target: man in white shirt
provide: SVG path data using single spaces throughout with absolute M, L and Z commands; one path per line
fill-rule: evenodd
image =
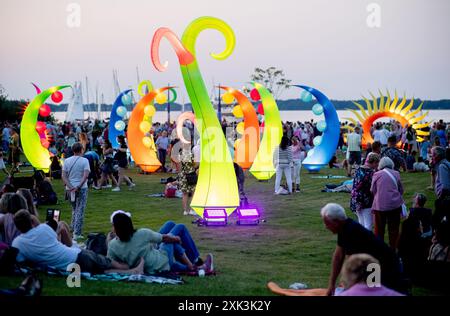
M 72 206 L 72 218 L 71 227 L 73 231 L 75 240 L 82 238 L 82 229 L 84 217 L 84 213 L 87 201 L 88 188 L 87 181 L 90 171 L 90 167 L 88 159 L 82 157 L 83 153 L 83 147 L 81 143 L 76 143 L 71 147 L 74 154 L 72 157 L 66 159 L 63 166 L 62 179 L 65 185 L 67 195 Z
M 19 210 L 14 217 L 14 222 L 21 234 L 14 239 L 12 246 L 19 250 L 16 261 L 20 262 L 29 261 L 41 267 L 67 271 L 68 266 L 75 263 L 79 265 L 82 272 L 99 273 L 112 273 L 143 274 L 143 260 L 135 269 L 129 269 L 128 265 L 117 262 L 95 252 L 74 247 L 68 247 L 58 241 L 56 232 L 47 224 L 41 224 L 33 228 L 31 214 L 26 210 Z
M 349 155 L 347 174 L 350 178 L 351 177 L 351 173 L 352 167 L 354 164 L 359 165 L 361 164 L 361 142 L 360 127 L 356 126 L 353 132 L 347 135 L 347 143 Z
M 378 141 L 381 143 L 382 147 L 383 148 L 387 147 L 388 140 L 389 136 L 389 131 L 385 129 L 384 124 L 382 129 L 381 126 L 382 125 L 377 125 L 376 128 L 376 129 L 373 133 L 373 135 L 374 141 Z

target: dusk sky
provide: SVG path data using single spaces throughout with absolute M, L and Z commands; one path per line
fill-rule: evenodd
M 288 79 L 292 79 L 294 84 L 306 84 L 319 89 L 332 99 L 353 99 L 379 88 L 397 90 L 401 93 L 424 99 L 442 99 L 450 97 L 450 1 L 446 0 L 313 0 L 247 0 L 243 1 L 179 0 L 156 1 L 152 0 L 0 0 L 0 81 L 10 98 L 31 98 L 36 94 L 29 82 L 34 82 L 44 89 L 54 85 L 69 84 L 89 78 L 90 102 L 94 99 L 96 85 L 108 103 L 114 101 L 112 71 L 118 70 L 120 89 L 137 88 L 136 66 L 142 79 L 150 79 L 156 87 L 170 83 L 180 87 L 180 102 L 188 102 L 176 55 L 164 39 L 160 53 L 162 61 L 169 60 L 169 69 L 164 73 L 157 72 L 151 64 L 149 49 L 152 37 L 157 28 L 164 26 L 171 28 L 180 38 L 186 26 L 195 18 L 206 15 L 223 19 L 234 29 L 236 37 L 236 50 L 226 61 L 216 61 L 209 56 L 209 52 L 220 52 L 225 43 L 220 34 L 214 31 L 207 31 L 198 38 L 197 56 L 206 85 L 211 89 L 213 82 L 240 88 L 249 80 L 254 68 L 274 66 L 284 70 Z M 366 22 L 369 14 L 366 7 L 371 3 L 380 4 L 381 24 L 379 28 L 370 28 Z M 78 3 L 81 9 L 80 28 L 67 26 L 68 3 Z M 281 99 L 295 98 L 301 91 L 292 89 L 282 94 Z

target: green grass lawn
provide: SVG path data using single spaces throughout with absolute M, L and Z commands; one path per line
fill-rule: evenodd
M 274 281 L 285 287 L 294 282 L 304 282 L 310 287 L 326 287 L 329 273 L 331 257 L 337 238 L 324 228 L 320 215 L 320 208 L 328 202 L 340 203 L 349 211 L 349 193 L 322 193 L 321 190 L 326 183 L 339 183 L 343 179 L 314 179 L 306 170 L 302 170 L 302 192 L 289 196 L 277 196 L 273 194 L 274 179 L 268 182 L 258 182 L 248 174 L 245 186 L 250 202 L 254 202 L 263 207 L 263 217 L 265 221 L 258 226 L 246 227 L 234 225 L 234 220 L 226 227 L 198 227 L 191 223 L 193 217 L 182 216 L 181 199 L 146 198 L 146 194 L 162 192 L 163 188 L 159 181 L 166 174 L 141 175 L 135 170 L 128 170 L 137 185 L 133 192 L 124 188 L 121 193 L 108 190 L 89 192 L 84 229 L 84 236 L 89 232 L 108 232 L 111 227 L 109 220 L 111 212 L 118 209 L 130 211 L 136 228 L 146 227 L 156 230 L 167 220 L 187 224 L 202 254 L 210 252 L 214 254 L 217 275 L 205 278 L 185 277 L 186 285 L 164 285 L 106 282 L 81 280 L 81 288 L 67 288 L 65 278 L 42 276 L 44 282 L 43 295 L 252 295 L 271 295 L 266 287 L 267 281 Z M 430 183 L 430 174 L 401 174 L 406 193 L 404 196 L 409 206 L 414 192 L 424 192 L 428 198 L 428 206 L 434 205 L 434 193 L 425 189 Z M 15 288 L 23 278 L 17 277 L 0 277 L 0 288 Z M 62 220 L 70 222 L 70 205 L 65 201 L 61 200 L 58 207 L 62 210 Z M 57 192 L 59 198 L 63 198 L 63 189 L 61 181 L 54 181 L 53 185 Z M 429 295 L 438 294 L 425 289 L 415 288 L 414 295 Z M 342 170 L 323 169 L 320 175 L 335 174 L 345 174 Z M 40 220 L 44 220 L 45 208 L 40 207 Z

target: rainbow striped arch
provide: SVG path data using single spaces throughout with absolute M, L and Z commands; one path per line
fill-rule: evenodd
M 351 118 L 343 118 L 356 125 L 359 123 L 363 129 L 363 138 L 362 142 L 364 147 L 366 147 L 367 143 L 373 143 L 373 139 L 370 133 L 371 125 L 377 120 L 384 117 L 392 118 L 399 122 L 402 126 L 411 125 L 415 131 L 417 136 L 417 142 L 423 142 L 424 140 L 423 136 L 430 136 L 429 132 L 421 129 L 423 129 L 430 126 L 431 122 L 421 123 L 428 116 L 428 110 L 424 115 L 417 116 L 421 110 L 423 105 L 423 101 L 415 110 L 412 110 L 414 105 L 414 98 L 411 98 L 409 104 L 405 107 L 407 102 L 406 94 L 400 102 L 396 90 L 393 101 L 388 90 L 386 98 L 380 90 L 379 91 L 380 96 L 379 100 L 370 92 L 369 92 L 372 98 L 372 102 L 363 96 L 363 98 L 366 104 L 366 110 L 362 104 L 355 102 L 353 102 L 360 110 L 347 109 L 355 115 L 357 119 Z M 347 125 L 346 128 L 353 130 L 351 126 Z

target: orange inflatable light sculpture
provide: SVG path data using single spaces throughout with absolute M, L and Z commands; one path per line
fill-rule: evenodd
M 412 111 L 414 104 L 414 99 L 412 98 L 407 106 L 405 107 L 407 100 L 405 95 L 400 102 L 396 91 L 392 101 L 389 91 L 387 91 L 387 97 L 384 96 L 381 91 L 379 91 L 380 97 L 379 101 L 371 92 L 372 102 L 363 96 L 363 98 L 366 103 L 366 109 L 360 104 L 356 102 L 352 102 L 360 109 L 360 112 L 351 109 L 347 109 L 355 115 L 357 119 L 351 118 L 344 118 L 355 125 L 360 124 L 363 129 L 362 145 L 365 149 L 368 143 L 373 143 L 373 138 L 371 134 L 371 127 L 375 121 L 381 118 L 391 118 L 399 122 L 404 127 L 411 125 L 415 131 L 417 136 L 417 142 L 423 142 L 424 140 L 423 136 L 430 136 L 429 132 L 421 129 L 428 127 L 431 124 L 428 122 L 424 123 L 420 122 L 427 117 L 428 111 L 421 115 L 417 116 L 422 109 L 423 103 L 416 109 Z M 352 129 L 349 125 L 345 127 Z
M 226 91 L 230 95 L 234 97 L 238 103 L 233 110 L 233 115 L 238 118 L 244 118 L 243 122 L 239 123 L 236 130 L 242 137 L 236 141 L 234 154 L 234 161 L 242 168 L 246 170 L 250 168 L 257 154 L 260 142 L 260 129 L 257 114 L 252 104 L 244 94 L 239 91 L 229 87 L 221 86 L 222 89 Z
M 150 134 L 152 126 L 152 118 L 156 111 L 156 110 L 153 104 L 156 97 L 165 93 L 163 92 L 171 88 L 169 86 L 161 89 L 152 91 L 145 95 L 136 105 L 132 112 L 129 120 L 127 136 L 129 149 L 134 161 L 143 171 L 152 173 L 158 170 L 162 165 L 157 156 L 153 136 Z

